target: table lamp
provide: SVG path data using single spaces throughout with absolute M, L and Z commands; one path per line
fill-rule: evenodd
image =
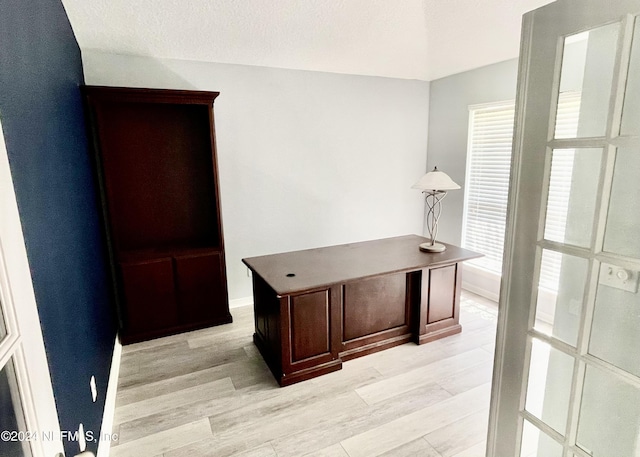
M 420 250 L 428 252 L 442 252 L 446 250 L 446 246 L 436 242 L 438 220 L 441 213 L 441 202 L 445 197 L 448 190 L 455 190 L 461 188 L 446 173 L 439 171 L 435 166 L 433 171 L 426 173 L 412 188 L 421 190 L 425 195 L 425 200 L 428 210 L 426 215 L 427 219 L 426 223 L 430 241 L 419 245 Z

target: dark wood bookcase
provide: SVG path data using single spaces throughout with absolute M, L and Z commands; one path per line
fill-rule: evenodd
M 229 311 L 216 153 L 213 107 L 217 92 L 188 91 L 84 86 L 83 91 L 93 144 L 111 266 L 112 279 L 119 320 L 121 341 L 126 344 L 232 321 Z

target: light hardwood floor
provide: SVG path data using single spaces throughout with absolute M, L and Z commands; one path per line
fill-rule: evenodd
M 272 457 L 391 457 L 484 457 L 497 311 L 497 304 L 463 291 L 461 309 L 463 333 L 420 346 L 410 343 L 343 363 L 343 370 L 280 389 L 252 343 L 253 315 L 251 306 L 233 309 L 234 323 L 123 347 L 113 432 L 120 438 L 111 447 L 111 457 L 199 457 L 203 456 Z

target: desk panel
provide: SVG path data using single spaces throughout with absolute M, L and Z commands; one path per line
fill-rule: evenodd
M 329 290 L 295 296 L 290 299 L 292 363 L 297 363 L 311 358 L 330 354 L 330 313 Z
M 352 282 L 344 285 L 343 326 L 343 338 L 345 342 L 397 327 L 408 325 L 409 313 L 406 296 L 406 273 L 398 274 Z
M 450 266 L 430 269 L 429 274 L 429 297 L 427 319 L 427 324 L 431 324 L 446 319 L 453 319 L 455 312 L 455 290 L 456 272 L 457 264 Z

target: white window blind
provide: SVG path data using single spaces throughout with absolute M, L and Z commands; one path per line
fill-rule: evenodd
M 511 157 L 515 105 L 513 101 L 471 109 L 466 181 L 463 238 L 463 247 L 483 253 L 485 256 L 472 262 L 475 265 L 494 273 L 501 274 Z
M 470 119 L 463 231 L 463 247 L 483 253 L 485 257 L 469 262 L 495 274 L 501 275 L 512 146 L 515 103 L 510 101 L 470 108 Z M 552 168 L 551 181 L 560 185 L 553 185 L 549 196 L 547 218 L 545 226 L 545 238 L 563 243 L 564 238 L 573 166 L 573 151 L 563 150 L 561 154 L 557 154 Z M 558 139 L 576 137 L 580 107 L 580 92 L 563 92 L 559 96 L 555 134 Z M 544 263 L 540 277 L 540 285 L 552 291 L 557 291 L 561 265 L 560 256 L 550 255 Z

